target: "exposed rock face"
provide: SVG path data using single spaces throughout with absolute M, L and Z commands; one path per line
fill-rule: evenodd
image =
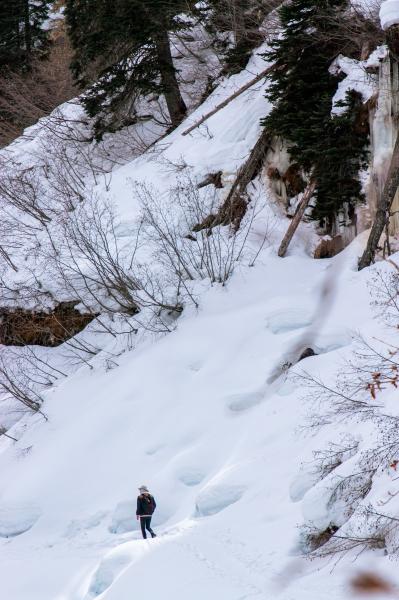
M 320 242 L 316 248 L 314 254 L 314 258 L 319 259 L 325 258 L 329 258 L 334 256 L 343 250 L 344 246 L 344 242 L 341 235 L 338 235 L 332 238 L 328 237 L 322 238 Z
M 302 352 L 298 360 L 298 362 L 299 362 L 304 359 L 309 357 L 316 356 L 317 354 L 312 348 L 308 347 Z
M 398 25 L 399 19 L 399 13 L 398 15 L 398 22 L 394 25 L 389 28 L 387 32 L 387 43 L 390 50 L 394 58 L 397 60 L 399 59 L 399 23 Z M 398 11 L 399 9 L 399 2 L 398 4 Z
M 30 345 L 35 345 L 53 347 L 57 346 L 69 339 L 81 331 L 95 318 L 95 314 L 83 314 L 74 308 L 79 303 L 75 301 L 59 303 L 51 312 L 26 310 L 19 308 L 0 308 L 0 344 L 17 346 Z
M 285 172 L 281 174 L 277 167 L 270 166 L 266 172 L 272 186 L 272 188 L 279 198 L 284 201 L 287 206 L 289 205 L 289 199 L 295 197 L 306 189 L 306 184 L 301 175 L 300 170 L 298 165 L 294 163 L 289 165 Z

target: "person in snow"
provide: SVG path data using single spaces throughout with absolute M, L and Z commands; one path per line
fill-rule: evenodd
M 140 494 L 137 499 L 137 508 L 136 512 L 137 520 L 140 520 L 142 535 L 145 540 L 147 538 L 146 529 L 150 533 L 152 538 L 157 537 L 151 527 L 151 522 L 152 516 L 156 507 L 156 503 L 154 498 L 149 492 L 147 486 L 142 485 L 139 489 Z

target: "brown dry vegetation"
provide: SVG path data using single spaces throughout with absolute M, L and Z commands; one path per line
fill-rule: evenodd
M 71 49 L 66 35 L 62 30 L 58 30 L 54 35 L 53 43 L 46 59 L 37 59 L 33 61 L 31 71 L 27 73 L 10 73 L 0 78 L 0 147 L 7 145 L 23 133 L 24 129 L 34 124 L 42 117 L 48 114 L 59 105 L 77 95 L 78 91 L 74 84 L 73 78 L 69 68 L 71 57 Z
M 32 345 L 49 346 L 57 346 L 80 332 L 95 318 L 95 314 L 83 314 L 74 308 L 77 302 L 65 302 L 60 304 L 50 312 L 34 311 L 19 309 L 0 309 L 0 344 L 16 346 Z

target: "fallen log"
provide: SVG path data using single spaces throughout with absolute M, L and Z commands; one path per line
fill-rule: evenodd
M 267 130 L 263 128 L 261 135 L 249 155 L 246 161 L 239 170 L 232 186 L 227 196 L 222 205 L 216 214 L 210 215 L 201 223 L 197 224 L 192 231 L 199 231 L 203 229 L 208 229 L 220 225 L 232 225 L 236 232 L 247 209 L 248 203 L 246 195 L 246 190 L 249 184 L 259 172 L 263 164 L 266 153 L 269 147 L 271 138 Z
M 278 257 L 284 257 L 287 251 L 289 245 L 296 231 L 308 205 L 316 187 L 316 183 L 313 179 L 309 184 L 305 191 L 295 214 L 281 243 L 278 252 Z
M 269 66 L 268 68 L 264 70 L 246 84 L 240 88 L 233 94 L 226 99 L 209 112 L 204 115 L 196 122 L 182 133 L 183 137 L 187 135 L 197 128 L 202 124 L 208 119 L 226 106 L 240 95 L 262 79 L 271 71 L 272 67 Z

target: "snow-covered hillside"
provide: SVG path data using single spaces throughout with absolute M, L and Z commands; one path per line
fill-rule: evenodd
M 382 519 L 397 519 L 399 491 L 396 469 L 396 440 L 390 437 L 399 414 L 395 370 L 398 350 L 397 333 L 381 317 L 381 293 L 395 275 L 399 254 L 357 273 L 357 261 L 366 240 L 364 233 L 334 259 L 315 260 L 312 256 L 316 236 L 313 224 L 302 223 L 285 259 L 277 258 L 277 249 L 289 222 L 261 173 L 249 186 L 251 201 L 242 229 L 246 236 L 229 279 L 221 284 L 204 277 L 190 283 L 191 298 L 167 333 L 141 326 L 136 316 L 106 327 L 96 320 L 75 338 L 76 347 L 34 348 L 36 355 L 59 371 L 43 394 L 42 414 L 21 414 L 9 400 L 1 405 L 0 422 L 8 431 L 0 440 L 0 590 L 6 600 L 127 600 L 142 595 L 151 600 L 240 600 L 276 598 L 283 600 L 345 600 L 354 597 L 354 579 L 363 572 L 397 583 L 394 560 L 397 548 L 394 520 L 384 532 L 379 520 L 372 532 L 365 516 L 378 513 Z M 174 131 L 142 154 L 126 157 L 125 141 L 111 135 L 101 148 L 87 145 L 75 161 L 77 180 L 83 177 L 96 200 L 112 203 L 118 217 L 117 238 L 124 252 L 143 210 L 134 186 L 150 186 L 160 205 L 180 224 L 182 206 L 175 202 L 176 179 L 198 183 L 220 170 L 223 187 L 215 190 L 211 198 L 218 206 L 260 134 L 260 120 L 268 110 L 264 82 L 257 83 L 189 135 L 181 135 L 189 126 L 266 68 L 263 58 L 256 53 L 243 72 L 222 80 L 213 93 Z M 71 299 L 71 291 L 48 263 L 43 249 L 60 231 L 57 210 L 52 220 L 31 242 L 21 245 L 14 255 L 15 265 L 2 274 L 13 286 L 49 292 L 44 301 Z M 45 207 L 51 207 L 58 168 L 47 172 L 41 161 L 52 158 L 53 121 L 45 120 L 3 152 L 3 159 L 36 167 Z M 135 515 L 138 486 L 147 484 L 158 502 L 153 523 L 158 538 L 142 541 Z M 380 364 L 361 354 L 366 343 L 391 360 L 382 383 L 372 370 Z M 349 541 L 349 547 L 317 546 L 311 561 L 305 555 L 317 537 L 329 534 L 339 543 Z M 357 388 L 338 397 L 325 394 L 346 381 L 351 368 Z M 83 153 L 93 151 L 104 172 L 84 173 Z M 109 166 L 104 156 L 112 150 L 112 140 L 124 148 L 122 164 Z M 71 104 L 60 109 L 69 113 L 74 132 L 84 132 L 77 107 Z M 139 261 L 156 262 L 149 243 L 139 247 Z M 232 239 L 228 227 L 221 227 L 221 237 L 214 236 L 222 245 Z M 11 293 L 3 303 L 25 302 Z M 126 334 L 114 335 L 128 323 L 132 326 Z M 210 201 L 206 188 L 199 197 L 203 203 Z M 369 373 L 374 387 L 364 387 Z M 11 360 L 26 350 L 16 348 Z M 0 346 L 3 357 L 10 350 Z
M 200 310 L 183 316 L 175 333 L 122 355 L 113 370 L 83 368 L 48 392 L 45 405 L 48 423 L 37 417 L 24 419 L 10 431 L 20 442 L 3 439 L 0 466 L 2 474 L 0 516 L 2 591 L 12 600 L 84 600 L 99 598 L 124 600 L 136 594 L 154 598 L 222 598 L 227 600 L 278 595 L 285 599 L 324 598 L 325 577 L 329 582 L 328 598 L 340 599 L 351 597 L 346 590 L 352 571 L 366 564 L 390 570 L 385 558 L 377 553 L 336 569 L 302 559 L 299 526 L 304 520 L 325 519 L 320 499 L 309 488 L 309 476 L 301 471 L 301 462 L 310 458 L 311 452 L 345 431 L 345 423 L 327 427 L 315 437 L 302 429 L 309 406 L 301 400 L 301 390 L 284 375 L 275 377 L 298 344 L 302 343 L 317 310 L 324 281 L 333 273 L 334 261 L 316 261 L 300 255 L 278 260 L 271 249 L 264 253 L 258 267 L 241 269 L 226 288 L 210 288 L 201 297 Z M 321 355 L 303 360 L 302 366 L 327 378 L 351 352 L 351 334 L 357 330 L 370 334 L 375 328 L 366 285 L 368 274 L 353 273 L 353 248 L 340 261 L 339 285 L 332 313 L 311 342 Z M 138 486 L 145 481 L 156 496 L 159 506 L 154 522 L 158 539 L 141 541 L 135 519 L 135 499 Z M 357 431 L 361 443 L 367 447 L 368 427 Z

